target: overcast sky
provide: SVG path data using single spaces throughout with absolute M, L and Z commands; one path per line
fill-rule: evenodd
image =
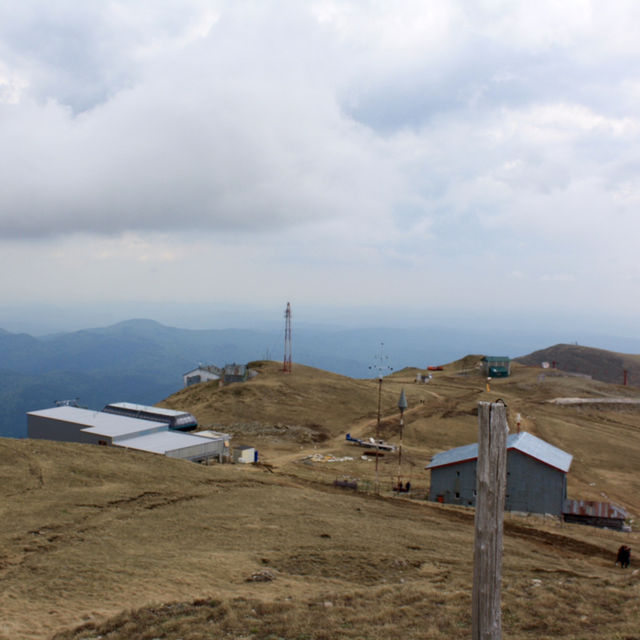
M 289 299 L 296 308 L 350 309 L 380 307 L 405 312 L 472 314 L 485 307 L 513 315 L 537 313 L 598 317 L 603 329 L 622 317 L 633 323 L 640 313 L 640 3 L 635 1 L 541 0 L 537 2 L 428 0 L 379 1 L 227 0 L 98 0 L 0 1 L 0 301 L 14 304 L 57 301 L 98 305 L 106 302 L 201 303 L 283 309 Z

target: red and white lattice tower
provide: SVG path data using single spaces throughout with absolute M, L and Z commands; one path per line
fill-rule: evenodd
M 284 350 L 284 354 L 283 371 L 286 373 L 291 373 L 292 369 L 292 343 L 291 320 L 291 307 L 288 301 L 285 313 L 285 327 Z

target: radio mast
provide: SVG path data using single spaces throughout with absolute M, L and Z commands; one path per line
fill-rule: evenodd
M 285 314 L 285 326 L 284 351 L 283 372 L 287 373 L 291 373 L 292 369 L 292 343 L 291 320 L 291 307 L 289 301 L 287 303 Z
M 384 372 L 394 370 L 388 364 L 388 356 L 384 356 L 384 343 L 381 341 L 379 354 L 375 357 L 376 363 L 368 368 L 377 371 L 378 385 L 377 420 L 376 425 L 376 435 L 375 440 L 376 446 L 375 469 L 375 493 L 379 495 L 379 459 L 380 453 L 379 449 L 380 439 L 381 409 L 382 391 L 382 387 Z

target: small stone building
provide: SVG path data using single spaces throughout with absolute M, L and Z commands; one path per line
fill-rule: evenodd
M 250 376 L 249 370 L 247 366 L 233 363 L 234 364 L 226 364 L 223 371 L 223 380 L 225 385 L 228 384 L 247 381 Z
M 567 475 L 572 459 L 571 455 L 531 434 L 524 432 L 509 435 L 507 439 L 507 480 L 505 510 L 558 515 L 562 514 L 567 492 Z M 476 507 L 476 468 L 479 444 L 475 443 L 436 454 L 426 469 L 431 470 L 431 481 L 428 500 Z

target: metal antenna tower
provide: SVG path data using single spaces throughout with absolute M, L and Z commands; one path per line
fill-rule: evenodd
M 287 373 L 291 373 L 292 369 L 292 343 L 291 320 L 291 307 L 289 301 L 287 303 L 285 314 L 285 326 L 284 351 L 283 372 Z
M 384 343 L 380 342 L 380 352 L 374 358 L 376 363 L 368 368 L 377 371 L 378 383 L 378 395 L 377 412 L 376 435 L 375 440 L 376 446 L 375 469 L 375 493 L 379 495 L 379 452 L 380 434 L 381 412 L 382 385 L 384 372 L 394 370 L 388 364 L 388 356 L 384 356 Z

